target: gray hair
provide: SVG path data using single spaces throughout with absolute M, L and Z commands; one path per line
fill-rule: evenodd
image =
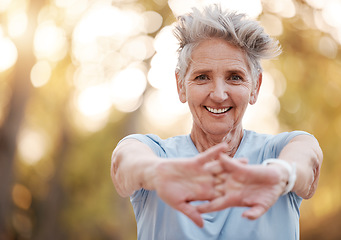
M 179 16 L 173 32 L 179 42 L 177 70 L 179 74 L 180 79 L 184 79 L 188 67 L 191 59 L 191 54 L 194 49 L 201 41 L 213 38 L 221 38 L 234 45 L 241 48 L 245 52 L 254 83 L 258 80 L 258 76 L 263 71 L 260 63 L 261 59 L 271 59 L 281 54 L 281 48 L 278 41 L 272 38 L 267 34 L 265 33 L 263 28 L 257 21 L 246 18 L 246 14 L 238 14 L 234 12 L 224 11 L 221 9 L 220 5 L 214 4 L 215 5 L 208 6 L 201 12 L 196 8 L 191 9 L 193 12 L 185 15 Z

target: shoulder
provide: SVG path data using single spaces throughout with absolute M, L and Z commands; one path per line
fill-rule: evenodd
M 312 136 L 312 135 L 304 131 L 299 131 L 283 132 L 276 134 L 268 134 L 258 133 L 253 131 L 245 130 L 244 135 L 245 133 L 245 141 L 255 144 L 259 143 L 264 144 L 270 143 L 275 145 L 282 144 L 286 144 L 295 137 L 301 135 L 307 135 Z
M 244 130 L 244 136 L 241 143 L 240 148 L 237 152 L 238 153 L 237 157 L 245 157 L 249 158 L 251 163 L 261 163 L 264 159 L 269 158 L 277 158 L 282 150 L 291 140 L 297 136 L 302 135 L 310 135 L 309 133 L 302 131 L 283 132 L 278 134 L 265 134 L 259 133 L 252 131 Z
M 193 144 L 190 139 L 189 135 L 184 135 L 176 136 L 164 139 L 163 139 L 158 136 L 154 134 L 132 134 L 124 138 L 119 142 L 121 142 L 127 139 L 135 139 L 149 146 L 154 152 L 156 154 L 161 157 L 181 157 L 192 156 L 196 149 L 193 149 Z

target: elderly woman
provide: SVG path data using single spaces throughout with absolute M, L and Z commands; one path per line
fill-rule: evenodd
M 322 152 L 316 139 L 311 135 L 302 131 L 286 132 L 276 135 L 262 134 L 242 129 L 242 119 L 248 104 L 256 103 L 262 81 L 261 59 L 275 57 L 281 52 L 278 43 L 267 35 L 256 21 L 248 19 L 243 15 L 224 11 L 218 6 L 207 7 L 201 12 L 195 8 L 191 14 L 179 18 L 174 32 L 180 43 L 178 65 L 175 73 L 179 98 L 182 103 L 187 102 L 193 117 L 193 125 L 190 135 L 177 136 L 164 140 L 155 135 L 131 135 L 123 139 L 113 151 L 111 176 L 118 193 L 123 197 L 130 196 L 137 222 L 138 239 L 152 240 L 171 239 L 179 240 L 194 239 L 241 239 L 278 240 L 299 239 L 299 209 L 302 199 L 311 198 L 316 189 L 322 160 Z

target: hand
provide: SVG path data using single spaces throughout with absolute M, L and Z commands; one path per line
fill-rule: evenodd
M 201 214 L 196 207 L 190 204 L 191 201 L 202 200 L 211 200 L 219 197 L 221 193 L 214 187 L 217 183 L 216 175 L 222 171 L 220 161 L 226 150 L 226 144 L 222 143 L 213 147 L 193 158 L 185 159 L 173 159 L 167 160 L 159 164 L 157 168 L 157 176 L 155 179 L 155 188 L 160 198 L 169 205 L 185 214 L 187 216 L 196 224 L 200 227 L 203 227 L 203 221 L 200 214 Z
M 231 207 L 251 207 L 244 212 L 242 216 L 251 219 L 257 219 L 267 211 L 277 200 L 285 188 L 286 182 L 279 167 L 274 165 L 265 166 L 261 165 L 246 165 L 239 161 L 234 160 L 223 154 L 221 162 L 221 166 L 225 171 L 218 176 L 221 182 L 215 189 L 221 191 L 221 196 L 218 197 L 206 204 L 197 206 L 198 211 L 202 213 L 216 211 Z

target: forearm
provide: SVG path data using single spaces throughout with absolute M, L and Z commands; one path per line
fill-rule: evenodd
M 292 191 L 303 198 L 307 199 L 313 196 L 317 186 L 321 164 L 322 164 L 323 155 L 318 143 L 313 137 L 306 135 L 301 135 L 296 137 L 287 144 L 280 153 L 279 158 L 286 161 L 290 163 L 295 163 L 296 167 L 296 176 L 297 174 L 296 182 Z
M 112 156 L 111 171 L 111 177 L 117 191 L 122 197 L 126 197 L 130 195 L 135 191 L 139 189 L 144 188 L 150 190 L 154 190 L 154 185 L 155 171 L 158 164 L 160 160 L 152 151 L 149 147 L 142 143 L 133 139 L 129 139 L 122 142 L 114 151 Z

